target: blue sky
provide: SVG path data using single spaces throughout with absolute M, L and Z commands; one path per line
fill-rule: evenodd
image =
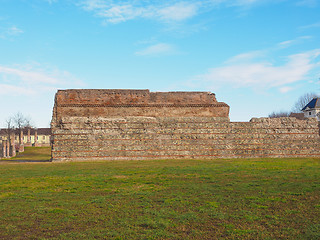
M 51 119 L 54 96 L 57 89 L 88 88 L 127 89 L 149 89 L 153 91 L 210 91 L 215 93 L 218 101 L 223 101 L 230 105 L 230 121 L 247 121 L 254 117 L 264 117 L 273 111 L 290 110 L 299 96 L 309 92 L 320 93 L 320 0 L 314 0 L 139 0 L 0 0 L 0 126 L 4 127 L 6 118 L 19 112 L 31 118 L 36 127 L 48 127 Z

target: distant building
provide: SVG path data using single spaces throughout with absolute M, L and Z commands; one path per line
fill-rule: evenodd
M 305 120 L 306 119 L 304 115 L 304 113 L 290 113 L 289 117 L 293 117 L 300 120 Z
M 50 146 L 51 130 L 50 128 L 24 128 L 23 131 L 22 137 L 24 146 Z M 17 129 L 15 132 L 15 141 L 18 142 L 19 142 L 19 133 Z
M 303 113 L 306 118 L 317 118 L 318 121 L 320 121 L 320 98 L 313 98 L 302 110 Z
M 15 156 L 16 152 L 23 152 L 25 146 L 33 146 L 37 147 L 50 146 L 51 144 L 51 128 L 25 128 L 20 131 L 17 129 L 9 131 L 9 133 L 7 129 L 0 129 L 0 158 L 5 158 Z M 9 139 L 9 134 L 10 136 L 10 142 Z

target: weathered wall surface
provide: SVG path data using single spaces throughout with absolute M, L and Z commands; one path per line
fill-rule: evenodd
M 4 141 L 0 139 L 0 159 L 3 158 L 7 157 L 6 156 L 6 143 L 4 143 Z
M 3 158 L 8 158 L 12 156 L 13 156 L 12 153 L 13 146 L 10 146 L 8 141 L 6 140 L 1 140 L 0 138 L 0 159 Z
M 1 135 L 0 138 L 0 159 L 3 158 L 8 158 L 16 156 L 16 150 L 14 138 L 14 135 L 12 135 L 11 138 L 11 143 L 7 140 L 2 139 L 1 141 Z
M 56 95 L 52 121 L 55 125 L 64 117 L 116 117 L 136 116 L 161 117 L 178 117 L 182 116 L 189 117 L 195 116 L 212 117 L 229 117 L 229 105 L 217 101 L 213 93 L 205 92 L 151 92 L 148 90 L 120 90 L 94 89 L 76 90 L 72 90 L 59 90 Z
M 223 158 L 246 157 L 320 157 L 320 142 L 318 122 L 314 119 L 304 120 L 298 120 L 294 118 L 283 118 L 271 119 L 267 118 L 253 119 L 249 122 L 228 122 L 225 118 L 205 117 L 115 117 L 108 118 L 101 117 L 65 117 L 60 119 L 60 123 L 53 128 L 53 137 L 54 141 L 52 155 L 54 161 L 68 161 L 129 159 L 198 158 Z
M 208 158 L 261 157 L 320 157 L 320 142 L 318 122 L 314 119 L 300 120 L 293 118 L 281 118 L 271 119 L 267 118 L 253 119 L 249 122 L 229 122 L 229 105 L 217 101 L 214 94 L 206 92 L 183 92 L 153 93 L 148 90 L 61 90 L 56 93 L 52 122 L 52 161 L 112 160 L 119 159 Z

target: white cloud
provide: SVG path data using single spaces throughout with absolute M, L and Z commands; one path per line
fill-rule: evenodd
M 300 29 L 306 29 L 315 28 L 319 28 L 320 26 L 320 22 L 317 22 L 315 23 L 303 26 L 300 27 Z
M 59 0 L 44 0 L 50 4 L 57 2 Z
M 251 52 L 243 53 L 235 56 L 227 60 L 226 63 L 229 64 L 242 62 L 249 62 L 253 60 L 254 59 L 260 58 L 264 56 L 265 55 L 264 51 L 253 51 Z
M 138 18 L 144 18 L 153 19 L 166 22 L 170 21 L 176 22 L 185 20 L 197 14 L 197 6 L 196 1 L 179 1 L 181 2 L 173 1 L 168 3 L 164 2 L 158 3 L 151 3 L 148 1 L 135 1 L 131 0 L 123 1 L 120 3 L 116 1 L 91 0 L 87 0 L 81 2 L 80 6 L 84 9 L 88 11 L 93 11 L 96 15 L 104 18 L 107 23 L 119 23 Z
M 0 28 L 0 38 L 4 39 L 15 36 L 21 35 L 21 34 L 25 32 L 21 29 L 15 26 L 11 26 L 11 27 L 4 28 Z
M 293 44 L 294 41 L 292 40 L 288 40 L 286 41 L 280 42 L 278 45 L 282 47 L 285 47 Z
M 155 56 L 164 55 L 168 55 L 176 53 L 175 47 L 169 44 L 163 43 L 157 43 L 159 44 L 152 45 L 142 50 L 136 52 L 135 54 L 141 56 Z
M 121 1 L 111 0 L 83 0 L 76 4 L 87 11 L 93 12 L 97 16 L 104 18 L 106 23 L 111 23 L 115 24 L 139 18 L 150 19 L 167 23 L 173 23 L 185 21 L 203 12 L 206 12 L 220 6 L 229 7 L 247 7 L 255 5 L 258 3 L 266 2 L 266 0 L 181 0 L 161 1 L 139 0 L 141 1 L 133 0 L 125 0 Z
M 217 85 L 227 84 L 234 87 L 249 87 L 262 89 L 266 89 L 274 87 L 278 87 L 280 91 L 284 92 L 290 90 L 286 85 L 300 81 L 305 79 L 310 72 L 316 68 L 320 68 L 320 61 L 318 58 L 320 55 L 320 49 L 316 49 L 316 50 L 288 56 L 285 63 L 281 65 L 275 65 L 268 61 L 256 60 L 253 58 L 246 62 L 240 60 L 247 54 L 242 54 L 234 57 L 226 62 L 225 66 L 209 69 L 207 73 L 196 77 L 196 82 L 209 85 Z
M 237 6 L 247 6 L 252 5 L 258 3 L 264 2 L 266 0 L 236 0 L 234 1 L 230 1 L 230 4 Z
M 37 72 L 25 70 L 23 70 L 15 68 L 0 66 L 0 74 L 6 77 L 6 78 L 10 77 L 14 77 L 15 79 L 19 79 L 25 83 L 32 84 L 45 83 L 52 84 L 56 84 L 60 81 L 57 78 L 53 77 L 41 72 Z
M 286 93 L 294 89 L 291 87 L 285 86 L 280 88 L 279 87 L 279 91 L 282 93 Z
M 8 34 L 11 35 L 18 35 L 24 33 L 24 31 L 16 27 L 17 26 L 12 26 L 12 27 L 8 29 Z
M 160 19 L 164 20 L 165 21 L 182 21 L 192 17 L 196 15 L 197 13 L 198 7 L 196 3 L 192 3 L 180 2 L 181 3 L 176 3 L 176 4 L 161 8 L 157 11 L 157 15 L 159 15 Z
M 100 16 L 106 18 L 106 21 L 112 23 L 118 23 L 133 19 L 139 17 L 143 16 L 145 13 L 145 9 L 141 8 L 136 8 L 131 5 L 123 5 L 119 6 L 112 6 L 111 8 L 99 11 L 98 14 Z
M 105 1 L 103 0 L 87 0 L 80 2 L 80 4 L 77 4 L 81 6 L 86 10 L 89 11 L 91 11 L 107 8 L 108 6 L 109 5 L 105 4 Z
M 291 46 L 297 44 L 301 43 L 307 40 L 312 39 L 312 36 L 300 36 L 302 37 L 298 37 L 295 39 L 289 40 L 278 43 L 278 47 L 282 48 L 286 48 Z
M 16 86 L 8 84 L 1 84 L 0 82 L 0 95 L 11 95 L 15 96 L 22 95 L 32 95 L 34 92 L 34 90 L 30 89 L 26 89 L 26 87 L 22 86 Z
M 9 67 L 0 65 L 0 85 L 1 89 L 0 94 L 15 95 L 30 95 L 38 93 L 42 91 L 50 91 L 59 88 L 64 88 L 71 85 L 81 86 L 83 84 L 68 72 L 66 71 L 61 71 L 57 69 L 44 66 L 40 66 L 40 68 L 38 64 L 33 64 L 31 65 L 18 65 Z

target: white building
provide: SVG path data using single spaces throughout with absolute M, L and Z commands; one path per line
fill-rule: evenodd
M 304 116 L 308 118 L 313 117 L 313 118 L 317 118 L 318 121 L 320 121 L 320 98 L 314 98 L 301 110 L 304 112 Z

